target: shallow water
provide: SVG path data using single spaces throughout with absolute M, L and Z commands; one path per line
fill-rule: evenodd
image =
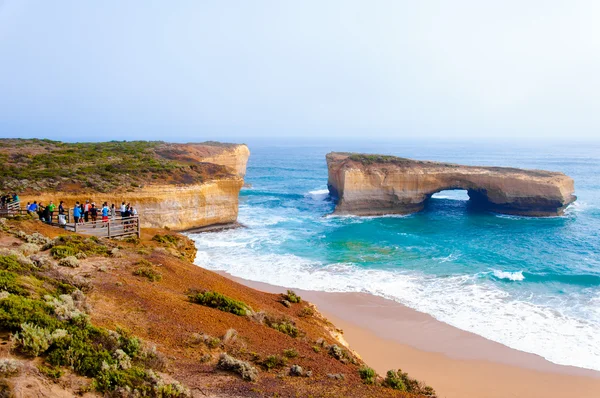
M 192 235 L 198 247 L 197 264 L 209 269 L 222 270 L 243 278 L 284 286 L 314 290 L 366 292 L 393 299 L 445 322 L 521 350 L 536 353 L 554 362 L 600 370 L 600 149 L 598 145 L 558 144 L 542 146 L 511 145 L 410 143 L 401 145 L 384 143 L 297 146 L 250 145 L 251 155 L 246 180 L 253 187 L 242 189 L 239 220 L 249 228 Z M 333 210 L 333 203 L 328 199 L 325 154 L 332 150 L 393 154 L 399 156 L 477 165 L 511 166 L 562 171 L 574 178 L 578 200 L 562 218 L 528 218 L 493 214 L 470 208 L 465 191 L 445 191 L 434 195 L 426 210 L 415 215 L 367 218 L 326 216 Z

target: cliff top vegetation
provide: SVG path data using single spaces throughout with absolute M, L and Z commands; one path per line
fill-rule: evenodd
M 186 156 L 186 144 L 169 144 L 159 141 L 116 141 L 93 143 L 66 143 L 57 141 L 34 139 L 0 139 L 0 191 L 34 192 L 75 190 L 83 192 L 108 192 L 118 189 L 133 189 L 150 184 L 184 184 L 197 183 L 229 176 L 230 172 L 223 166 L 202 162 L 202 158 L 198 156 L 197 147 L 205 148 L 202 154 L 206 156 L 223 150 L 234 145 L 210 142 L 199 144 L 193 144 L 194 152 Z M 179 156 L 172 156 L 175 151 Z

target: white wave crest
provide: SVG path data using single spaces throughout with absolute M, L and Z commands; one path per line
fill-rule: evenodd
M 430 314 L 439 320 L 517 349 L 538 354 L 556 363 L 600 370 L 600 314 L 588 309 L 591 303 L 575 301 L 561 304 L 559 309 L 513 296 L 493 282 L 474 275 L 439 277 L 399 270 L 365 269 L 349 263 L 325 263 L 291 254 L 281 254 L 273 252 L 283 241 L 280 230 L 261 229 L 255 230 L 248 228 L 208 234 L 190 234 L 198 249 L 196 264 L 210 270 L 222 270 L 241 278 L 292 288 L 337 292 L 364 292 L 395 300 L 417 310 Z M 495 277 L 522 281 L 522 272 L 493 271 Z M 579 308 L 580 315 L 571 312 L 569 308 Z M 227 245 L 223 242 L 245 243 Z
M 505 279 L 513 281 L 523 281 L 525 278 L 522 272 L 522 271 L 513 272 L 509 272 L 498 270 L 494 270 L 493 273 L 494 276 L 499 279 Z
M 329 190 L 327 189 L 319 189 L 321 190 L 317 190 L 309 191 L 305 196 L 310 198 L 314 200 L 321 201 L 326 199 L 329 195 Z

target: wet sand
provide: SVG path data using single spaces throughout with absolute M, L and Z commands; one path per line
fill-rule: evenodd
M 600 398 L 600 372 L 574 367 L 554 364 L 537 355 L 516 350 L 436 320 L 431 316 L 411 309 L 393 301 L 362 293 L 334 293 L 294 290 L 305 299 L 317 305 L 319 311 L 344 332 L 344 336 L 350 347 L 381 375 L 390 369 L 401 369 L 413 377 L 423 381 L 435 388 L 439 397 L 456 398 L 561 397 Z M 286 288 L 240 279 L 222 272 L 226 276 L 246 285 L 260 290 L 274 293 L 285 292 Z

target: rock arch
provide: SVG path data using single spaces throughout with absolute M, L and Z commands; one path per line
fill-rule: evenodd
M 561 215 L 567 206 L 575 200 L 573 179 L 562 173 L 540 170 L 528 170 L 516 168 L 465 166 L 455 164 L 412 160 L 389 156 L 342 153 L 334 153 L 327 154 L 327 160 L 329 176 L 328 185 L 331 196 L 337 201 L 335 213 L 362 215 L 407 214 L 422 210 L 426 202 L 434 193 L 444 190 L 463 189 L 467 191 L 471 200 L 488 209 L 498 213 L 541 217 Z

